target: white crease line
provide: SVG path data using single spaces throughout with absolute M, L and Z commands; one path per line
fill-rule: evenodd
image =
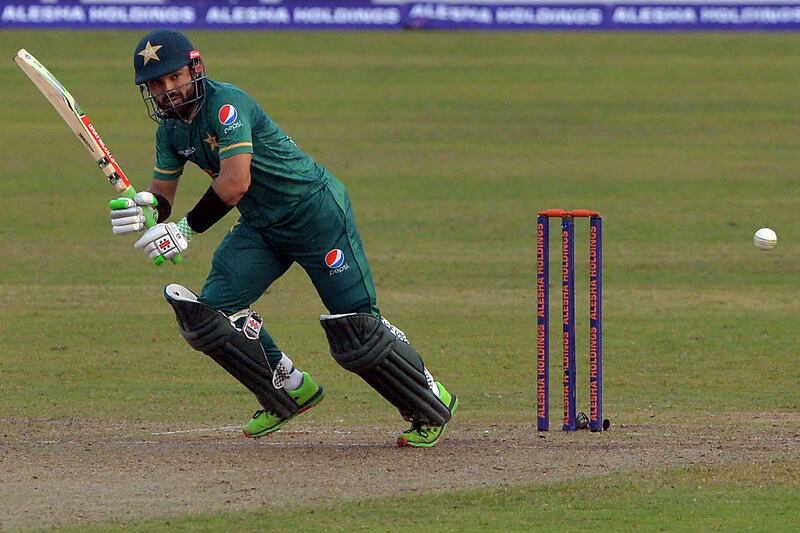
M 301 443 L 279 442 L 259 442 L 259 447 L 293 448 L 352 448 L 356 447 L 377 448 L 399 448 L 398 446 L 389 444 L 367 443 Z
M 229 427 L 205 428 L 196 428 L 192 429 L 171 431 L 163 432 L 152 432 L 151 435 L 155 436 L 170 435 L 187 433 L 198 432 L 213 432 L 226 431 L 241 430 L 241 428 L 237 426 L 227 426 Z

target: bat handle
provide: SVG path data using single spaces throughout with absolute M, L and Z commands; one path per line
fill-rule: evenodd
M 152 209 L 143 209 L 143 213 L 145 218 L 144 224 L 146 228 L 151 228 L 157 224 Z M 137 193 L 137 192 L 131 184 L 122 194 L 122 196 L 128 198 L 133 199 Z M 171 262 L 176 265 L 181 263 L 183 260 L 182 256 L 178 254 L 171 259 Z M 165 262 L 165 258 L 160 255 L 153 260 L 156 265 L 160 265 Z

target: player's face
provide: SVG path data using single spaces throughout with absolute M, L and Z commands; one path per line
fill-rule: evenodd
M 161 109 L 167 111 L 173 111 L 183 118 L 188 119 L 191 115 L 194 106 L 185 104 L 195 99 L 195 89 L 189 66 L 186 66 L 178 70 L 147 82 L 147 88 Z

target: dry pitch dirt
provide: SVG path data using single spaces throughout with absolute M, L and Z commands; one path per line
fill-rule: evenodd
M 156 425 L 99 423 L 95 421 L 0 418 L 0 530 L 109 521 L 136 521 L 144 518 L 238 510 L 280 509 L 292 506 L 424 491 L 440 491 L 486 486 L 532 484 L 625 471 L 683 465 L 800 459 L 800 413 L 760 414 L 751 416 L 733 415 L 702 424 L 615 425 L 605 434 L 551 432 L 541 437 L 530 427 L 468 428 L 455 419 L 446 440 L 436 449 L 417 450 L 394 447 L 392 432 L 380 428 L 352 433 L 294 423 L 291 429 L 259 440 L 244 439 L 237 428 L 161 427 Z M 269 490 L 276 482 L 283 486 L 279 492 Z

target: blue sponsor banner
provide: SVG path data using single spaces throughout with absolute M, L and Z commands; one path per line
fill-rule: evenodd
M 544 30 L 548 29 L 603 30 L 761 30 L 800 31 L 800 3 L 602 3 L 488 3 L 420 2 L 352 0 L 329 1 L 297 0 L 138 0 L 8 0 L 0 5 L 0 28 L 92 28 L 96 29 L 165 27 L 201 29 L 259 29 L 263 30 L 302 29 L 371 29 L 382 30 L 415 29 Z
M 554 4 L 510 4 L 498 5 L 476 4 L 426 3 L 419 2 L 408 5 L 407 27 L 443 29 L 456 28 L 498 30 L 566 29 L 605 30 L 800 30 L 800 3 L 788 4 L 711 4 L 696 3 L 674 4 L 639 3 L 577 4 L 562 3 Z
M 408 5 L 406 26 L 411 28 L 456 29 L 513 30 L 548 29 L 601 29 L 607 26 L 607 6 L 603 4 L 478 4 L 461 4 L 426 2 L 416 2 Z
M 674 5 L 670 4 L 660 5 L 628 5 L 610 6 L 608 15 L 609 27 L 617 29 L 726 30 L 800 30 L 800 4 L 740 4 Z
M 110 2 L 83 0 L 42 1 L 38 0 L 12 0 L 3 3 L 0 13 L 0 28 L 94 28 L 99 29 L 168 27 L 177 28 L 226 29 L 384 29 L 403 29 L 404 5 L 378 4 L 365 0 L 354 0 L 337 2 L 323 1 L 296 1 L 274 2 L 242 1 L 233 2 L 219 1 L 193 1 L 189 0 Z

